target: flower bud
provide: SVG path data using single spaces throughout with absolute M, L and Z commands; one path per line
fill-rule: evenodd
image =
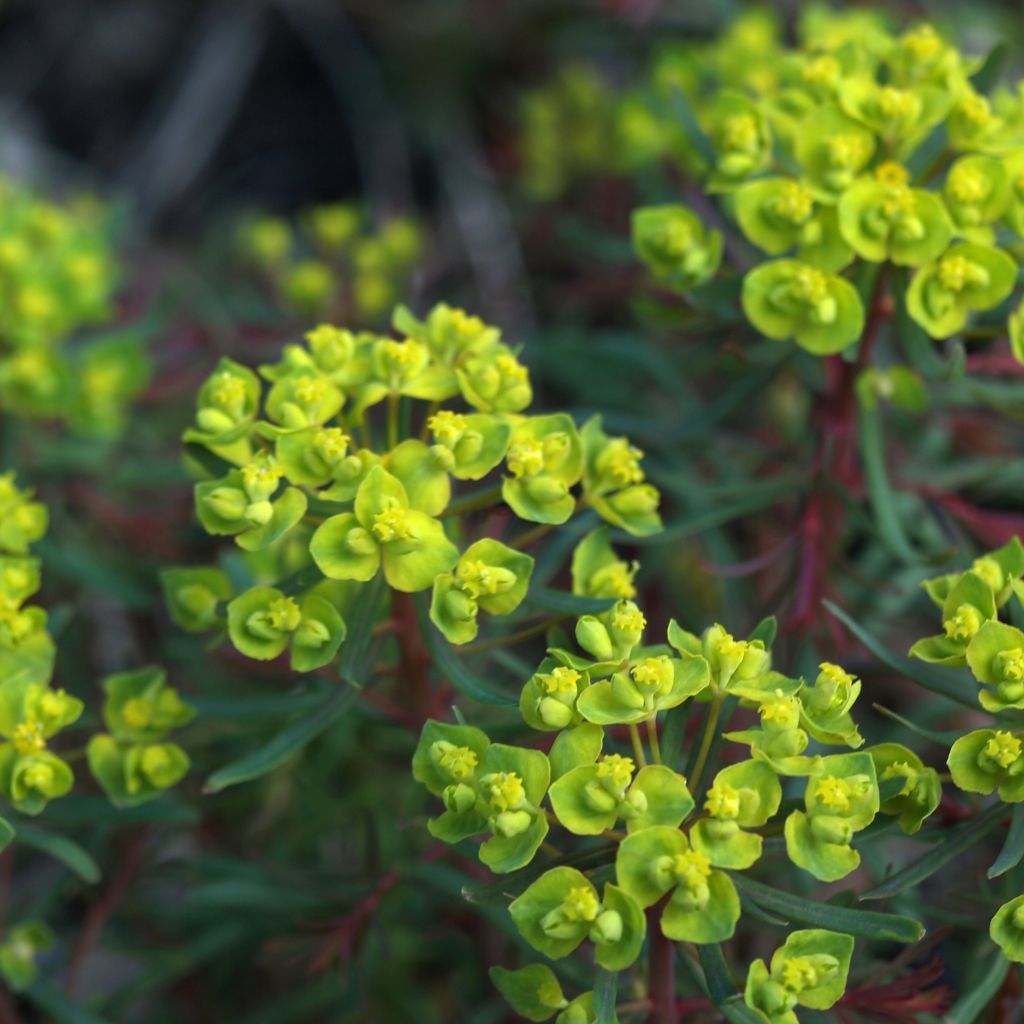
M 255 526 L 262 526 L 269 522 L 273 517 L 273 507 L 270 501 L 264 500 L 251 503 L 245 509 L 244 516 L 247 521 Z
M 613 910 L 605 910 L 599 914 L 589 932 L 589 938 L 596 944 L 612 944 L 621 940 L 624 928 L 623 922 L 620 914 Z
M 614 655 L 614 648 L 608 631 L 605 627 L 596 617 L 588 615 L 580 618 L 577 623 L 575 631 L 576 640 L 580 647 L 598 661 L 610 660 Z
M 245 492 L 239 488 L 226 486 L 214 489 L 204 498 L 207 504 L 217 516 L 228 521 L 238 520 L 243 517 L 248 501 Z
M 572 723 L 574 716 L 573 708 L 553 697 L 543 697 L 537 705 L 537 714 L 547 727 L 554 729 L 564 729 Z
M 599 813 L 610 813 L 617 808 L 620 800 L 597 780 L 592 780 L 585 785 L 583 792 L 583 800 L 590 808 Z
M 442 795 L 445 805 L 448 810 L 459 814 L 466 813 L 474 807 L 477 799 L 476 794 L 472 787 L 464 783 L 458 783 L 445 788 Z
M 823 842 L 841 845 L 848 845 L 851 840 L 853 833 L 852 827 L 847 820 L 833 815 L 813 815 L 810 820 L 810 829 L 815 838 Z
M 353 554 L 361 556 L 371 555 L 377 549 L 377 544 L 373 537 L 365 528 L 355 527 L 346 534 L 345 545 Z

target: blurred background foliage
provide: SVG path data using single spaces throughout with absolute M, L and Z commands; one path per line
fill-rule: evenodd
M 972 356 L 977 374 L 936 384 L 930 417 L 894 413 L 889 460 L 899 478 L 892 499 L 920 558 L 904 559 L 886 545 L 860 494 L 833 493 L 852 525 L 824 548 L 813 603 L 793 605 L 806 538 L 799 529 L 814 468 L 813 396 L 824 387 L 818 360 L 779 365 L 735 344 L 727 317 L 669 310 L 630 253 L 629 214 L 636 205 L 678 199 L 682 179 L 670 161 L 624 161 L 621 119 L 637 141 L 644 129 L 616 99 L 646 88 L 655 55 L 672 41 L 714 39 L 749 10 L 743 2 L 664 0 L 323 0 L 131 0 L 8 0 L 0 12 L 0 170 L 48 195 L 98 194 L 112 207 L 123 263 L 116 328 L 147 337 L 150 379 L 121 438 L 81 436 L 50 420 L 3 419 L 3 457 L 51 508 L 43 597 L 58 644 L 57 682 L 97 706 L 98 679 L 114 671 L 159 661 L 200 715 L 184 736 L 194 770 L 174 794 L 131 810 L 113 810 L 95 790 L 52 804 L 40 824 L 46 856 L 21 843 L 0 856 L 0 910 L 7 924 L 41 918 L 55 933 L 25 994 L 0 996 L 0 1021 L 244 1021 L 250 1024 L 326 1021 L 494 1024 L 512 1019 L 486 978 L 487 965 L 515 962 L 516 939 L 503 908 L 469 905 L 459 895 L 477 867 L 430 843 L 408 765 L 422 719 L 450 705 L 454 691 L 409 692 L 407 669 L 384 647 L 376 684 L 299 755 L 255 783 L 203 794 L 203 779 L 280 731 L 282 724 L 323 700 L 330 681 L 298 682 L 278 663 L 261 666 L 182 634 L 167 618 L 156 577 L 161 566 L 210 562 L 213 545 L 197 528 L 179 442 L 199 385 L 222 354 L 255 366 L 316 319 L 383 328 L 390 303 L 402 297 L 417 313 L 441 298 L 499 324 L 531 368 L 542 405 L 603 412 L 608 430 L 627 431 L 647 451 L 652 480 L 665 491 L 667 533 L 626 553 L 640 559 L 643 605 L 661 624 L 672 614 L 694 629 L 720 618 L 741 636 L 768 612 L 785 621 L 777 658 L 795 674 L 827 656 L 862 674 L 869 698 L 940 728 L 945 713 L 856 644 L 816 600 L 830 596 L 896 651 L 932 628 L 919 580 L 1024 531 L 1020 412 L 1024 378 L 1006 377 L 984 347 Z M 910 981 L 843 1008 L 843 1020 L 935 1020 L 950 991 L 967 991 L 986 969 L 940 928 L 930 947 L 906 953 Z M 894 24 L 931 17 L 977 54 L 1006 41 L 1011 78 L 1022 62 L 1019 8 L 988 3 L 887 3 Z M 987 920 L 972 892 L 924 891 L 933 921 L 945 914 L 952 928 Z M 993 1020 L 1013 1020 L 1020 985 L 1011 974 L 993 1004 Z M 475 720 L 498 739 L 513 727 L 491 709 L 474 708 Z M 875 741 L 907 736 L 881 716 L 868 727 Z M 779 2 L 772 9 L 787 33 L 804 5 Z M 344 203 L 331 231 L 310 210 Z M 885 967 L 850 989 L 884 990 Z

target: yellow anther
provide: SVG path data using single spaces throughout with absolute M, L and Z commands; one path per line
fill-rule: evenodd
M 671 659 L 666 656 L 659 656 L 645 658 L 632 667 L 630 671 L 633 680 L 640 686 L 660 694 L 666 693 L 671 689 L 674 679 L 674 672 Z
M 517 383 L 525 381 L 528 376 L 528 370 L 513 356 L 506 353 L 500 353 L 495 357 L 494 364 L 507 383 Z
M 475 598 L 502 593 L 506 591 L 515 584 L 516 576 L 512 571 L 501 567 L 489 566 L 481 560 L 467 560 L 460 563 L 458 570 L 458 576 L 461 588 Z
M 808 305 L 816 305 L 828 297 L 828 279 L 822 271 L 810 266 L 802 266 L 797 272 L 793 279 L 791 287 L 793 296 L 799 301 Z
M 829 163 L 834 167 L 848 169 L 858 166 L 863 161 L 866 151 L 865 140 L 860 136 L 851 132 L 840 132 L 829 137 L 826 144 Z
M 126 725 L 134 729 L 142 729 L 148 727 L 151 721 L 154 708 L 152 702 L 139 698 L 130 698 L 122 708 L 122 717 Z
M 780 696 L 775 699 L 764 702 L 759 707 L 759 714 L 764 722 L 783 724 L 792 721 L 798 705 L 796 697 L 784 697 Z
M 595 574 L 591 582 L 591 588 L 600 592 L 600 597 L 605 595 L 622 599 L 632 599 L 637 593 L 633 580 L 639 567 L 636 563 L 630 565 L 620 560 L 610 564 Z
M 826 85 L 835 82 L 841 74 L 841 67 L 836 59 L 828 55 L 821 55 L 813 58 L 805 64 L 801 70 L 801 74 L 806 82 L 817 85 Z
M 793 992 L 798 993 L 817 985 L 820 981 L 821 973 L 808 957 L 791 957 L 784 962 L 782 968 L 783 985 Z
M 888 119 L 900 119 L 915 115 L 919 107 L 919 100 L 912 93 L 890 86 L 884 86 L 879 93 L 879 108 L 883 116 Z
M 215 375 L 209 391 L 209 395 L 213 403 L 227 410 L 240 409 L 245 400 L 246 394 L 245 382 L 239 377 L 227 371 L 223 371 Z
M 641 450 L 631 445 L 624 438 L 617 438 L 610 441 L 598 461 L 598 469 L 607 473 L 617 485 L 623 487 L 644 482 L 645 475 L 639 464 L 644 455 Z
M 874 173 L 876 180 L 882 184 L 894 187 L 908 185 L 910 178 L 909 171 L 900 163 L 893 161 L 884 161 L 876 168 Z
M 249 463 L 242 467 L 241 474 L 247 491 L 251 491 L 256 488 L 267 493 L 271 493 L 283 475 L 283 471 L 274 460 L 268 458 L 260 461 Z
M 40 287 L 29 285 L 18 290 L 16 302 L 19 312 L 28 319 L 41 320 L 49 319 L 56 311 L 55 297 L 48 291 Z
M 722 819 L 734 819 L 739 815 L 740 807 L 740 794 L 738 790 L 724 782 L 716 782 L 712 788 L 708 791 L 705 803 L 705 808 L 711 816 Z
M 730 634 L 726 633 L 716 644 L 716 651 L 720 660 L 740 662 L 746 656 L 749 646 L 748 642 L 735 640 Z
M 452 447 L 460 440 L 468 424 L 465 416 L 450 410 L 440 410 L 428 419 L 427 426 L 432 431 L 436 441 L 447 446 Z
M 38 722 L 23 722 L 14 726 L 14 733 L 12 737 L 14 744 L 14 750 L 19 754 L 37 754 L 41 751 L 46 749 L 46 738 L 43 734 L 42 724 Z
M 410 341 L 403 342 L 392 340 L 387 340 L 380 343 L 386 360 L 394 366 L 401 367 L 413 365 L 420 356 L 417 343 Z
M 829 809 L 837 811 L 849 811 L 851 798 L 854 794 L 854 788 L 847 780 L 831 776 L 825 776 L 817 781 L 815 792 L 817 800 Z
M 1024 648 L 1013 648 L 999 652 L 993 660 L 995 669 L 1006 681 L 1019 682 L 1024 681 Z
M 545 693 L 551 696 L 564 698 L 569 697 L 573 698 L 577 695 L 578 685 L 581 676 L 579 672 L 569 667 L 558 666 L 549 673 L 536 676 L 538 683 Z
M 758 126 L 755 117 L 748 113 L 732 115 L 726 118 L 723 125 L 722 140 L 724 148 L 728 150 L 749 152 L 756 149 L 758 138 Z
M 819 672 L 827 680 L 838 688 L 843 687 L 843 688 L 852 686 L 856 682 L 856 677 L 842 669 L 839 665 L 828 662 L 819 663 Z
M 580 886 L 569 890 L 563 901 L 561 909 L 564 920 L 571 922 L 592 922 L 597 918 L 600 908 L 600 904 L 595 890 L 591 887 Z
M 640 635 L 646 626 L 646 619 L 638 608 L 628 607 L 617 607 L 613 613 L 612 620 L 613 627 L 621 632 Z
M 623 790 L 630 784 L 635 768 L 635 762 L 629 757 L 616 754 L 609 754 L 601 758 L 597 765 L 597 778 L 607 780 L 610 785 L 617 790 Z
M 711 873 L 711 863 L 709 858 L 698 850 L 690 849 L 674 855 L 672 866 L 673 873 L 681 886 L 692 889 L 705 882 Z
M 516 809 L 525 801 L 525 792 L 523 781 L 516 772 L 499 772 L 486 777 L 485 782 L 489 802 L 496 811 L 503 812 Z
M 406 540 L 414 538 L 413 529 L 409 511 L 395 503 L 389 505 L 374 515 L 371 529 L 381 543 L 385 543 L 397 540 Z
M 281 632 L 292 632 L 297 628 L 301 620 L 301 611 L 296 601 L 290 597 L 285 596 L 275 599 L 269 604 L 266 615 L 268 621 L 272 628 Z
M 943 621 L 943 626 L 946 636 L 950 639 L 963 641 L 968 640 L 976 634 L 982 625 L 982 615 L 975 607 L 962 603 L 951 616 Z
M 37 721 L 29 721 L 18 724 L 14 729 L 12 739 L 15 750 L 19 755 L 29 755 L 36 754 L 45 749 L 46 744 L 41 723 Z
M 947 186 L 954 199 L 958 202 L 964 204 L 974 204 L 982 202 L 988 195 L 990 191 L 990 183 L 986 175 L 976 167 L 959 163 L 951 171 L 948 178 Z
M 943 288 L 949 291 L 958 292 L 976 279 L 978 267 L 961 254 L 954 254 L 944 257 L 940 262 L 938 268 L 938 276 Z
M 1021 739 L 1017 736 L 1005 731 L 996 731 L 987 741 L 983 750 L 984 755 L 1004 769 L 1008 768 L 1020 758 L 1023 745 Z
M 296 381 L 293 390 L 296 398 L 307 405 L 313 405 L 323 401 L 327 397 L 328 385 L 321 377 L 303 376 Z
M 813 196 L 808 188 L 800 183 L 791 181 L 786 183 L 772 202 L 773 212 L 779 217 L 794 224 L 800 224 L 804 222 L 810 217 L 813 210 Z
M 451 745 L 442 751 L 438 759 L 438 766 L 449 774 L 452 779 L 460 782 L 472 776 L 478 764 L 478 758 L 476 753 L 468 747 Z
M 695 242 L 695 237 L 688 224 L 679 219 L 666 219 L 657 229 L 654 240 L 657 248 L 674 257 L 682 257 L 692 248 Z
M 339 428 L 326 428 L 319 431 L 314 437 L 312 446 L 317 454 L 326 462 L 332 465 L 346 457 L 351 441 L 350 436 Z
M 518 479 L 529 476 L 535 476 L 543 472 L 545 467 L 545 458 L 543 446 L 538 442 L 531 440 L 526 440 L 513 445 L 509 450 L 507 458 L 508 466 L 514 477 Z
M 978 576 L 994 591 L 1000 590 L 1004 583 L 1004 576 L 1003 571 L 996 560 L 988 556 L 982 556 L 973 562 L 971 571 Z
M 958 107 L 959 113 L 974 126 L 979 127 L 986 125 L 992 118 L 991 106 L 987 98 L 971 92 L 961 100 Z

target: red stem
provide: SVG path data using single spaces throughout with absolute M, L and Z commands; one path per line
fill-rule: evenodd
M 648 1024 L 679 1024 L 679 1015 L 676 997 L 675 966 L 674 960 L 675 952 L 674 943 L 663 935 L 660 925 L 662 903 L 647 909 L 648 931 L 650 938 L 649 967 L 649 993 L 652 1006 Z

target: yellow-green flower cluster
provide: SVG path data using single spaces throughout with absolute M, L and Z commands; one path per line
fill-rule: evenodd
M 597 418 L 579 428 L 568 414 L 531 415 L 532 391 L 528 370 L 497 329 L 464 312 L 441 303 L 421 321 L 400 306 L 393 319 L 399 337 L 321 325 L 306 333 L 304 345 L 287 344 L 278 363 L 254 370 L 224 358 L 199 391 L 195 424 L 184 433 L 195 468 L 206 477 L 194 489 L 198 517 L 208 534 L 233 537 L 243 551 L 279 559 L 278 572 L 251 561 L 255 586 L 236 596 L 225 575 L 216 569 L 177 569 L 163 574 L 171 614 L 185 628 L 199 632 L 225 623 L 235 647 L 252 658 L 272 659 L 289 649 L 294 670 L 311 671 L 332 662 L 346 635 L 345 615 L 359 588 L 381 574 L 391 590 L 408 593 L 433 590 L 428 616 L 451 643 L 467 643 L 477 635 L 480 616 L 512 614 L 527 596 L 534 559 L 510 542 L 483 536 L 463 547 L 468 531 L 459 512 L 484 511 L 503 503 L 540 533 L 567 521 L 579 507 L 590 507 L 609 523 L 637 536 L 659 531 L 658 492 L 645 480 L 641 452 L 623 438 L 605 435 Z M 456 487 L 488 480 L 478 490 L 455 496 Z M 629 574 L 619 580 L 607 566 L 607 585 L 627 586 Z
M 280 302 L 302 317 L 348 318 L 361 323 L 379 323 L 406 288 L 423 250 L 424 227 L 412 216 L 396 215 L 375 223 L 354 203 L 339 202 L 310 207 L 300 212 L 294 222 L 282 217 L 266 215 L 249 219 L 240 230 L 239 246 L 246 261 L 266 276 Z
M 88 197 L 60 204 L 42 198 L 9 179 L 0 179 L 0 404 L 18 415 L 69 420 L 76 431 L 111 436 L 122 430 L 127 407 L 148 381 L 149 365 L 140 338 L 124 333 L 66 344 L 85 329 L 100 327 L 114 319 L 113 296 L 120 272 L 112 247 L 109 219 L 104 209 Z
M 717 624 L 696 635 L 671 622 L 665 642 L 645 642 L 646 618 L 632 598 L 635 567 L 618 559 L 603 527 L 581 540 L 572 559 L 574 586 L 580 595 L 603 595 L 607 609 L 578 618 L 575 633 L 580 652 L 554 645 L 521 692 L 520 711 L 531 729 L 557 734 L 547 753 L 490 742 L 485 732 L 468 725 L 428 721 L 413 759 L 414 775 L 446 808 L 427 824 L 433 836 L 453 845 L 472 835 L 492 833 L 479 849 L 479 859 L 497 873 L 517 872 L 545 854 L 550 827 L 558 824 L 569 836 L 553 839 L 562 856 L 541 873 L 536 867 L 508 880 L 511 918 L 528 945 L 553 961 L 589 944 L 599 967 L 625 972 L 640 958 L 650 927 L 658 927 L 663 941 L 715 945 L 733 938 L 741 917 L 740 873 L 753 867 L 765 852 L 765 835 L 782 831 L 791 863 L 827 883 L 848 876 L 861 861 L 853 842 L 879 813 L 894 816 L 905 831 L 914 833 L 940 802 L 939 775 L 904 747 L 892 743 L 845 754 L 806 753 L 810 743 L 857 748 L 863 742 L 850 714 L 861 683 L 835 663 L 823 662 L 812 686 L 772 669 L 773 620 L 766 620 L 748 640 L 738 640 Z M 794 931 L 768 964 L 758 960 L 751 965 L 744 999 L 759 1020 L 795 1024 L 794 1007 L 829 1009 L 844 993 L 854 939 L 832 931 Z M 515 971 L 495 967 L 491 977 L 514 1008 L 529 1020 L 575 1021 L 587 1021 L 588 992 L 570 1002 L 547 966 L 534 963 Z M 759 714 L 760 725 L 723 736 L 751 747 L 751 758 L 723 765 L 706 784 L 713 750 L 737 707 Z M 662 750 L 670 720 L 684 721 L 704 708 L 704 726 L 687 748 L 689 777 L 682 774 L 680 748 Z M 783 807 L 783 788 L 792 776 L 804 778 L 804 808 Z M 604 837 L 605 848 L 565 849 L 572 836 Z
M 941 609 L 942 633 L 916 642 L 909 653 L 930 663 L 956 668 L 967 666 L 978 687 L 977 695 L 980 706 L 992 716 L 991 726 L 966 732 L 952 744 L 947 761 L 953 783 L 965 793 L 985 795 L 996 793 L 1002 802 L 1016 804 L 1024 801 L 1024 735 L 1017 726 L 1019 722 L 1006 714 L 1024 708 L 1024 632 L 999 617 L 1009 618 L 1012 606 L 1024 604 L 1024 547 L 1016 537 L 1001 548 L 976 558 L 968 570 L 923 581 L 929 597 Z M 990 934 L 1010 960 L 1024 963 L 1024 895 L 1004 904 L 992 918 Z
M 894 35 L 873 17 L 807 15 L 800 20 L 797 47 L 786 45 L 778 18 L 762 9 L 739 17 L 716 42 L 668 46 L 656 54 L 646 88 L 617 97 L 594 73 L 574 68 L 526 104 L 525 165 L 534 193 L 555 195 L 573 175 L 601 165 L 614 172 L 659 160 L 675 164 L 718 205 L 722 219 L 765 255 L 762 262 L 745 272 L 740 300 L 749 322 L 766 338 L 794 342 L 818 356 L 837 353 L 857 342 L 864 328 L 870 297 L 857 290 L 873 283 L 882 265 L 892 266 L 891 287 L 910 319 L 932 338 L 949 338 L 1005 303 L 1016 285 L 1024 205 L 1024 96 L 1017 90 L 978 91 L 979 59 L 966 56 L 926 22 Z M 634 248 L 656 278 L 684 293 L 707 282 L 720 266 L 723 242 L 720 224 L 704 224 L 708 217 L 677 202 L 634 212 Z M 579 153 L 564 143 L 567 137 L 586 140 Z
M 75 780 L 70 765 L 49 747 L 52 737 L 77 721 L 84 710 L 83 701 L 52 685 L 56 646 L 47 629 L 47 614 L 41 607 L 24 604 L 40 588 L 41 574 L 40 560 L 30 554 L 29 547 L 44 536 L 49 521 L 46 507 L 16 486 L 12 472 L 0 477 L 0 796 L 23 815 L 39 814 L 50 800 L 68 794 Z M 108 724 L 119 740 L 131 740 L 136 744 L 124 752 L 112 736 L 94 736 L 89 746 L 89 761 L 94 775 L 115 802 L 139 802 L 156 795 L 181 779 L 189 761 L 178 747 L 141 742 L 160 738 L 170 728 L 187 722 L 194 713 L 163 687 L 163 672 L 156 668 L 109 678 L 104 684 L 112 694 L 105 711 Z M 92 752 L 106 741 L 133 764 L 115 779 L 110 769 L 100 770 Z M 14 838 L 14 829 L 0 817 L 0 849 Z M 163 752 L 175 762 L 174 771 L 157 764 Z M 123 781 L 137 776 L 146 779 L 145 785 Z

